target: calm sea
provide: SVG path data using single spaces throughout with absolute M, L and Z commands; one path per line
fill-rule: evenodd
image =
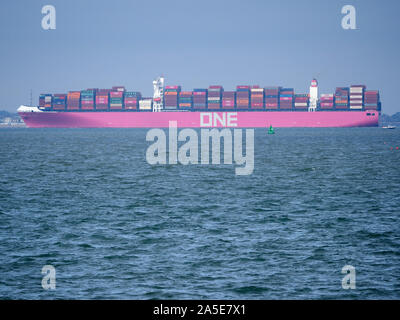
M 400 130 L 384 130 L 379 128 L 309 129 L 277 129 L 275 135 L 267 135 L 265 130 L 255 130 L 255 162 L 253 175 L 235 176 L 235 165 L 177 165 L 151 166 L 146 162 L 145 153 L 150 143 L 145 140 L 147 130 L 137 129 L 0 129 L 0 298 L 23 299 L 231 299 L 400 299 L 400 170 Z M 53 265 L 56 271 L 56 290 L 42 289 L 42 269 L 43 265 Z M 342 289 L 342 267 L 352 265 L 356 271 L 356 289 Z

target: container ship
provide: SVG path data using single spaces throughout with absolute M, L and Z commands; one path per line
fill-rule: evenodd
M 139 91 L 127 91 L 123 86 L 116 86 L 109 89 L 88 89 L 80 91 L 71 91 L 67 94 L 40 94 L 38 106 L 20 106 L 17 111 L 27 126 L 34 128 L 46 127 L 59 128 L 98 128 L 102 127 L 125 128 L 167 128 L 172 124 L 178 127 L 200 128 L 209 127 L 265 128 L 270 126 L 279 127 L 363 127 L 378 126 L 381 105 L 379 90 L 367 90 L 366 85 L 352 85 L 348 87 L 337 87 L 334 93 L 318 94 L 318 80 L 313 79 L 308 93 L 295 93 L 294 88 L 275 87 L 262 87 L 255 85 L 238 85 L 234 91 L 225 91 L 221 85 L 212 85 L 207 88 L 194 89 L 186 92 L 178 85 L 165 86 L 163 76 L 153 81 L 153 97 L 143 97 Z

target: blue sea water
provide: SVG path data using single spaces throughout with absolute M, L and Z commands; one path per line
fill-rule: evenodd
M 400 299 L 400 149 L 400 131 L 375 128 L 322 129 L 305 128 L 301 129 L 276 129 L 276 135 L 267 135 L 265 130 L 255 130 L 255 168 L 251 176 L 235 176 L 235 165 L 148 165 L 144 154 L 150 143 L 145 141 L 146 129 L 0 129 L 0 298 L 7 299 Z M 44 290 L 41 284 L 43 276 L 41 272 L 44 265 L 53 265 L 56 270 L 56 290 Z M 341 269 L 346 265 L 353 265 L 356 271 L 356 289 L 343 290 Z

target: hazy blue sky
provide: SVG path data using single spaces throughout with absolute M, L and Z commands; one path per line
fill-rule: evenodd
M 141 91 L 145 95 L 152 95 L 152 79 L 161 74 L 165 74 L 167 84 L 179 84 L 188 89 L 221 83 L 226 89 L 232 89 L 238 84 L 278 85 L 295 88 L 296 92 L 307 92 L 311 77 L 317 77 L 322 93 L 331 93 L 336 86 L 347 86 L 353 84 L 366 84 L 369 89 L 380 89 L 384 112 L 391 114 L 400 110 L 398 102 L 400 69 L 399 59 L 400 1 L 355 0 L 347 1 L 324 0 L 224 1 L 181 0 L 146 1 L 32 0 L 3 0 L 0 7 L 0 109 L 14 111 L 21 104 L 28 104 L 31 90 L 36 104 L 39 93 L 60 93 L 92 87 L 107 88 L 113 85 L 124 85 L 129 89 Z M 341 26 L 341 7 L 347 4 L 355 5 L 357 12 L 357 30 L 344 30 Z M 56 7 L 56 30 L 44 31 L 41 26 L 41 8 L 48 3 Z

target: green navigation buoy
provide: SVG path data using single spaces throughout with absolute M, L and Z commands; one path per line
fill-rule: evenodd
M 268 134 L 275 134 L 274 130 L 271 124 L 270 127 L 268 131 Z

